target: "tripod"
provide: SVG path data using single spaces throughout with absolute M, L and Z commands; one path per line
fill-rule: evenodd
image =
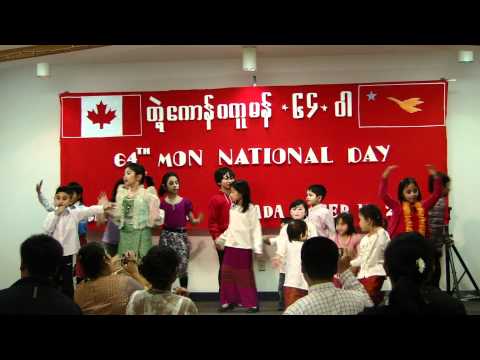
M 447 226 L 444 226 L 444 235 L 449 235 L 444 237 L 446 239 L 444 242 L 445 248 L 446 272 L 447 294 L 454 296 L 458 299 L 463 301 L 476 300 L 480 300 L 480 290 L 472 275 L 469 270 L 456 247 L 455 247 L 453 239 L 451 234 L 448 234 Z M 459 285 L 461 281 L 466 274 L 474 287 L 476 295 L 462 295 L 459 289 Z M 455 265 L 454 259 L 454 255 L 455 255 L 463 268 L 463 272 L 459 278 L 457 272 Z M 453 287 L 451 287 L 451 281 L 450 276 L 454 277 L 453 278 Z

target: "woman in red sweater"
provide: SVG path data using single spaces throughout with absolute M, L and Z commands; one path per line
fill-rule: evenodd
M 397 235 L 404 232 L 418 232 L 425 237 L 428 230 L 428 212 L 436 203 L 442 194 L 442 182 L 435 169 L 432 165 L 426 165 L 429 173 L 434 177 L 434 190 L 430 197 L 422 201 L 421 192 L 415 179 L 410 177 L 404 179 L 399 183 L 398 190 L 398 201 L 390 197 L 388 193 L 388 178 L 391 172 L 399 166 L 391 165 L 384 171 L 380 185 L 379 194 L 383 201 L 392 211 L 392 215 L 388 225 L 388 231 L 392 239 Z

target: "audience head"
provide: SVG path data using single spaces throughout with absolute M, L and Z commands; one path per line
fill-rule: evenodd
M 20 248 L 22 277 L 51 278 L 55 276 L 61 263 L 63 255 L 63 249 L 60 243 L 51 236 L 43 234 L 39 234 L 37 235 L 32 235 L 22 243 Z
M 172 284 L 175 280 L 177 276 L 177 272 L 179 264 L 179 260 L 175 251 L 169 247 L 161 246 L 153 246 L 143 258 L 139 270 L 145 279 L 151 284 L 154 289 L 163 290 L 169 290 Z
M 421 313 L 421 309 L 425 304 L 421 292 L 422 289 L 433 274 L 434 266 L 434 246 L 424 238 L 421 234 L 415 232 L 401 233 L 390 242 L 385 251 L 385 261 L 384 265 L 387 275 L 390 277 L 392 285 L 392 291 L 390 295 L 390 304 L 400 307 L 404 311 L 410 313 Z
M 307 282 L 310 285 L 317 281 L 331 281 L 334 275 L 337 271 L 337 267 L 339 256 L 339 251 L 337 245 L 329 238 L 319 236 L 311 238 L 305 241 L 301 250 L 301 255 L 302 271 Z
M 110 274 L 112 271 L 111 257 L 107 253 L 102 243 L 96 242 L 90 242 L 81 248 L 78 254 L 78 260 L 82 266 L 86 276 L 89 279 L 95 279 L 101 277 L 101 276 Z

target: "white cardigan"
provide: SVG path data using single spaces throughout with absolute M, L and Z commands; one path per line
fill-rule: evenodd
M 230 209 L 229 216 L 229 224 L 227 230 L 218 237 L 217 243 L 227 247 L 243 249 L 251 249 L 258 254 L 263 254 L 263 247 L 261 225 L 254 205 L 250 204 L 248 210 L 244 213 L 241 206 L 235 205 Z
M 357 276 L 358 279 L 367 278 L 373 276 L 385 276 L 386 274 L 383 266 L 384 260 L 384 253 L 390 239 L 388 232 L 381 228 L 379 228 L 373 235 L 365 235 L 361 240 L 359 246 L 359 250 L 357 258 L 353 259 L 350 264 L 355 267 L 360 267 L 360 270 Z

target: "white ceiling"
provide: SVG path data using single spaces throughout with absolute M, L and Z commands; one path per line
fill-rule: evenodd
M 106 47 L 90 49 L 67 53 L 13 61 L 1 62 L 0 69 L 6 69 L 27 64 L 36 63 L 40 61 L 55 64 L 102 64 L 155 62 L 191 60 L 222 59 L 241 59 L 242 46 L 238 45 L 115 45 Z M 420 45 L 313 45 L 309 46 L 285 45 L 261 45 L 257 47 L 257 57 L 293 57 L 316 56 L 351 55 L 392 53 L 399 53 L 454 52 L 458 49 L 471 49 L 471 46 L 441 45 L 432 45 L 428 46 Z M 0 50 L 21 47 L 27 45 L 0 45 Z

